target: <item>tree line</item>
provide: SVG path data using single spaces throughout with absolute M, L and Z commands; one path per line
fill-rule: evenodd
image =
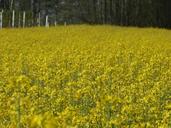
M 3 27 L 10 27 L 12 23 L 12 17 L 14 9 L 15 11 L 15 26 L 19 26 L 24 22 L 21 22 L 23 18 L 23 12 L 25 12 L 26 24 L 28 26 L 44 25 L 47 20 L 48 15 L 48 23 L 51 25 L 68 23 L 66 24 L 80 24 L 84 23 L 93 24 L 110 24 L 128 26 L 138 26 L 143 27 L 147 26 L 160 27 L 171 28 L 171 0 L 0 0 L 0 10 L 3 11 Z

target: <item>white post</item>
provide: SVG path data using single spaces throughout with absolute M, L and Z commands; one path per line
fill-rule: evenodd
M 2 29 L 3 21 L 3 11 L 1 11 L 0 14 L 0 29 Z
M 23 29 L 25 26 L 25 10 L 23 13 Z
M 46 17 L 46 22 L 45 26 L 48 27 L 49 27 L 48 14 Z
M 57 26 L 57 22 L 56 19 L 54 25 Z
M 65 27 L 67 24 L 65 20 L 64 25 Z
M 13 9 L 12 18 L 12 26 L 14 29 L 15 25 L 15 11 Z

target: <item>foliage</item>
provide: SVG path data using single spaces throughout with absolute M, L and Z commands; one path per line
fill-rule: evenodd
M 26 22 L 27 20 L 26 26 L 36 26 L 38 22 L 36 21 L 39 17 L 41 20 L 41 25 L 45 25 L 45 18 L 47 14 L 49 17 L 49 22 L 51 26 L 57 23 L 60 24 L 64 24 L 65 22 L 68 24 L 79 24 L 83 23 L 90 24 L 111 24 L 125 26 L 141 26 L 139 27 L 149 26 L 167 28 L 171 28 L 171 0 L 0 0 L 0 11 L 2 10 L 6 11 L 10 11 L 14 10 L 23 13 L 22 11 L 31 12 L 31 17 L 26 17 Z M 9 18 L 5 16 L 4 19 L 4 27 L 9 27 L 8 23 L 11 22 Z M 20 17 L 15 17 L 18 19 Z

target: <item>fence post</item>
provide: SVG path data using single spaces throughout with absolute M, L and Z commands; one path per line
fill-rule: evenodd
M 2 29 L 3 25 L 3 9 L 0 13 L 0 29 Z
M 25 26 L 25 10 L 23 13 L 23 29 Z
M 12 26 L 14 29 L 15 25 L 15 11 L 13 9 L 12 16 Z
M 46 21 L 45 26 L 48 27 L 49 27 L 48 14 L 46 17 Z

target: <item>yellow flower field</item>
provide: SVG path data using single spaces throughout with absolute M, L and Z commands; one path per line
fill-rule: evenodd
M 170 128 L 171 126 L 171 30 L 144 28 L 133 28 L 105 26 L 92 26 L 82 25 L 80 26 L 62 26 L 50 28 L 6 29 L 0 30 L 0 128 Z

